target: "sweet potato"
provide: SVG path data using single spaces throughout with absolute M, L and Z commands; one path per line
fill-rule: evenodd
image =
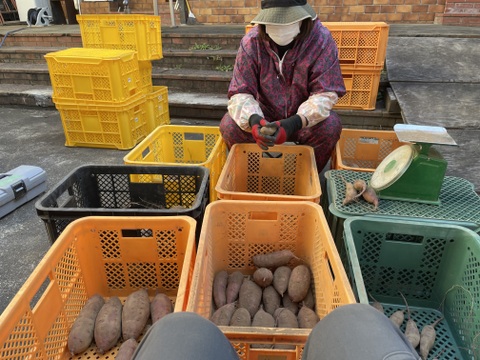
M 291 250 L 285 249 L 286 250 L 275 251 L 270 253 L 262 254 L 258 254 L 253 256 L 252 260 L 255 266 L 258 268 L 264 267 L 269 268 L 276 268 L 280 266 L 286 265 L 293 259 L 298 259 Z
M 122 336 L 125 341 L 132 338 L 137 340 L 140 336 L 146 325 L 150 316 L 150 300 L 146 289 L 140 289 L 128 295 L 123 306 L 122 315 Z
M 276 268 L 273 275 L 273 285 L 279 294 L 283 297 L 288 288 L 288 285 L 291 274 L 292 271 L 290 267 L 286 266 L 281 266 L 277 268 Z
M 393 324 L 399 328 L 400 328 L 404 320 L 404 310 L 398 310 L 393 313 L 389 317 Z
M 419 345 L 420 341 L 420 333 L 417 325 L 415 321 L 411 318 L 411 314 L 410 309 L 406 300 L 406 299 L 402 293 L 400 293 L 405 303 L 407 311 L 408 317 L 405 329 L 405 336 L 412 346 L 414 348 L 415 348 Z
M 295 267 L 292 271 L 289 279 L 288 286 L 288 294 L 293 302 L 299 302 L 303 300 L 306 296 L 309 289 L 311 285 L 311 275 L 310 268 L 307 266 L 302 264 Z
M 275 327 L 275 321 L 272 315 L 264 311 L 262 307 L 261 306 L 254 316 L 252 322 L 252 327 Z M 251 347 L 254 348 L 271 348 L 274 346 L 271 344 L 252 344 Z
M 224 305 L 215 311 L 212 316 L 210 320 L 218 326 L 228 326 L 236 309 L 237 308 L 236 303 L 230 303 Z
M 274 314 L 275 310 L 279 308 L 281 305 L 281 297 L 278 293 L 273 286 L 268 286 L 263 290 L 262 297 L 263 304 L 264 310 L 272 315 Z
M 340 175 L 342 179 L 345 184 L 345 196 L 342 202 L 343 206 L 356 201 L 357 199 L 357 190 L 355 189 L 353 184 L 347 181 L 346 181 L 344 177 Z
M 277 131 L 278 127 L 272 126 L 262 126 L 260 129 L 260 133 L 264 135 L 273 135 Z
M 215 274 L 213 282 L 213 296 L 215 305 L 217 309 L 220 308 L 227 303 L 226 300 L 226 291 L 228 280 L 228 274 L 226 270 L 221 270 Z
M 122 333 L 122 304 L 119 298 L 114 295 L 107 300 L 98 313 L 95 323 L 94 337 L 98 353 L 103 354 L 115 346 L 120 338 Z
M 430 352 L 434 345 L 436 337 L 436 333 L 435 326 L 444 318 L 439 318 L 441 319 L 436 320 L 433 324 L 425 325 L 422 329 L 420 336 L 420 355 L 423 360 L 426 360 Z
M 245 278 L 240 289 L 239 296 L 238 306 L 245 308 L 249 311 L 252 317 L 255 315 L 259 308 L 262 298 L 262 290 L 254 281 Z
M 157 293 L 150 303 L 150 312 L 152 324 L 159 320 L 166 315 L 173 312 L 173 305 L 171 300 L 166 294 L 162 293 Z
M 317 314 L 311 309 L 305 306 L 302 306 L 297 316 L 299 327 L 300 328 L 313 328 L 320 320 Z
M 275 311 L 274 315 L 274 319 L 276 320 L 277 327 L 282 328 L 298 328 L 298 323 L 297 316 L 292 312 L 288 309 L 284 308 L 279 308 Z
M 273 278 L 273 274 L 271 270 L 267 268 L 259 268 L 254 272 L 253 277 L 253 279 L 260 287 L 265 288 L 272 284 Z
M 315 299 L 313 293 L 312 287 L 310 287 L 307 292 L 307 294 L 303 300 L 302 299 L 303 304 L 313 310 L 315 309 Z
M 232 326 L 250 326 L 251 324 L 251 316 L 248 310 L 244 308 L 240 308 L 236 309 L 232 317 L 229 325 Z
M 229 303 L 236 301 L 239 295 L 240 288 L 243 282 L 244 276 L 242 272 L 239 271 L 235 271 L 229 275 L 228 278 L 227 286 L 226 291 L 226 302 Z
M 136 349 L 138 345 L 137 341 L 135 339 L 131 338 L 123 342 L 118 351 L 117 355 L 115 356 L 115 360 L 131 360 Z
M 357 197 L 361 196 L 366 190 L 367 189 L 367 185 L 365 181 L 362 179 L 356 179 L 353 183 L 353 185 L 354 189 L 358 192 L 356 196 Z
M 367 189 L 363 192 L 362 197 L 369 203 L 373 204 L 375 206 L 374 207 L 375 212 L 378 208 L 379 204 L 379 200 L 377 195 L 375 191 L 371 186 L 367 186 Z
M 298 303 L 292 302 L 292 301 L 288 295 L 289 294 L 284 294 L 284 296 L 282 298 L 282 304 L 284 308 L 288 309 L 293 313 L 296 315 L 297 315 L 300 307 Z
M 95 321 L 98 314 L 105 302 L 102 296 L 95 294 L 87 300 L 73 324 L 68 337 L 68 348 L 72 356 L 78 354 L 82 353 L 88 349 L 93 341 L 94 333 Z
M 260 307 L 253 317 L 252 324 L 253 327 L 275 327 L 275 321 L 272 314 L 269 313 L 264 310 L 262 306 L 260 306 Z

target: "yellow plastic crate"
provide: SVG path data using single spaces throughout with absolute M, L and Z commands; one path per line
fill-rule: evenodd
M 146 94 L 146 100 L 147 124 L 148 134 L 155 130 L 158 126 L 163 125 L 170 125 L 170 120 L 168 98 L 168 87 L 164 86 L 154 86 L 152 92 Z
M 340 98 L 334 107 L 336 109 L 348 109 L 369 110 L 373 110 L 376 108 L 376 104 L 379 87 L 381 73 L 381 69 L 380 67 L 368 69 L 353 69 L 353 67 L 347 66 L 342 66 L 342 75 L 345 85 L 347 91 L 345 95 Z
M 153 60 L 162 58 L 161 20 L 160 16 L 136 14 L 99 14 L 85 15 L 76 15 L 77 22 L 79 23 L 83 47 L 88 48 L 95 48 L 116 49 L 131 50 L 137 52 L 138 60 Z
M 102 148 L 109 148 L 125 150 L 131 149 L 138 143 L 148 135 L 147 119 L 145 101 L 145 94 L 134 98 L 121 104 L 99 105 L 95 103 L 89 105 L 57 103 L 54 98 L 55 105 L 60 114 L 61 119 L 66 139 L 65 146 L 72 146 Z
M 71 48 L 55 52 L 47 53 L 45 57 L 48 66 L 53 95 L 57 102 L 65 102 L 88 103 L 93 101 L 106 104 L 113 102 L 121 102 L 127 100 L 141 92 L 140 72 L 137 57 L 133 51 L 101 49 Z
M 387 155 L 400 146 L 407 144 L 399 141 L 395 131 L 346 129 L 343 129 L 339 140 L 337 143 L 331 158 L 331 168 L 337 170 L 346 170 L 370 172 L 374 172 L 377 167 Z
M 86 217 L 72 222 L 58 238 L 12 300 L 0 317 L 0 356 L 1 360 L 28 359 L 113 359 L 118 351 L 120 342 L 108 352 L 100 356 L 94 345 L 81 355 L 70 357 L 67 346 L 68 335 L 71 327 L 88 298 L 97 293 L 104 297 L 118 296 L 123 302 L 130 293 L 141 288 L 146 288 L 152 298 L 158 290 L 169 296 L 174 303 L 174 311 L 184 311 L 187 305 L 195 261 L 195 220 L 187 216 L 149 217 Z
M 339 51 L 339 60 L 341 65 L 367 66 L 365 67 L 378 66 L 383 68 L 386 54 L 389 30 L 389 25 L 384 22 L 322 22 L 323 25 L 330 31 Z M 256 25 L 248 24 L 245 29 L 246 34 Z
M 210 170 L 210 191 L 209 196 L 211 202 L 217 200 L 217 194 L 215 190 L 215 186 L 225 163 L 227 156 L 227 147 L 220 134 L 219 127 L 209 126 L 192 126 L 160 125 L 131 151 L 124 158 L 125 164 L 138 165 L 193 165 L 204 166 Z
M 322 24 L 330 31 L 339 51 L 339 59 L 341 65 L 347 65 L 356 67 L 361 66 L 368 68 L 373 66 L 383 68 L 386 54 L 389 30 L 389 25 L 384 22 L 323 22 Z
M 210 318 L 214 311 L 212 293 L 214 275 L 221 270 L 225 270 L 229 273 L 239 270 L 247 276 L 252 275 L 255 269 L 251 259 L 254 255 L 287 249 L 291 251 L 311 268 L 313 278 L 316 312 L 321 319 L 339 306 L 356 302 L 354 294 L 339 256 L 323 212 L 320 205 L 305 201 L 281 201 L 277 202 L 230 200 L 221 200 L 207 205 L 201 231 L 187 311 L 195 312 L 205 318 Z M 300 359 L 304 344 L 311 330 L 307 329 L 293 329 L 221 326 L 221 329 L 228 338 L 242 360 L 279 359 Z M 249 346 L 255 343 L 295 345 L 296 350 L 264 349 L 253 349 Z
M 139 64 L 140 80 L 140 86 L 146 95 L 147 94 L 151 93 L 153 91 L 152 72 L 152 65 L 151 61 L 139 61 L 138 64 Z
M 274 201 L 286 200 L 290 201 L 301 200 L 319 203 L 321 195 L 321 187 L 313 150 L 311 146 L 293 145 L 277 145 L 265 152 L 256 144 L 234 144 L 230 150 L 225 164 L 216 185 L 216 190 L 219 198 L 223 200 L 251 200 Z

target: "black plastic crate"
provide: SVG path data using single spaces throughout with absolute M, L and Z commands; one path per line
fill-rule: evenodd
M 145 166 L 123 165 L 114 166 L 108 165 L 84 165 L 75 169 L 37 201 L 35 205 L 37 214 L 44 222 L 52 244 L 70 222 L 85 216 L 164 216 L 183 215 L 193 217 L 197 222 L 196 232 L 198 240 L 205 208 L 209 200 L 209 170 L 201 166 Z

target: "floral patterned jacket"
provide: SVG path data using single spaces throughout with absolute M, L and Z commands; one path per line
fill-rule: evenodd
M 328 29 L 317 19 L 309 36 L 304 41 L 299 41 L 280 59 L 268 41 L 260 39 L 257 27 L 253 27 L 242 39 L 237 55 L 233 75 L 228 91 L 228 113 L 243 130 L 250 131 L 248 120 L 251 115 L 256 113 L 262 116 L 268 121 L 275 121 L 284 119 L 298 113 L 304 115 L 308 121 L 308 128 L 325 119 L 330 115 L 330 111 L 340 97 L 346 93 L 339 62 L 337 46 Z

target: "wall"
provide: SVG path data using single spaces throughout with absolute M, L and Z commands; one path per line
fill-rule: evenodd
M 439 23 L 447 25 L 478 26 L 480 26 L 480 0 L 446 0 L 445 9 L 444 14 L 439 17 Z
M 480 26 L 480 0 L 343 0 L 309 0 L 309 4 L 314 8 L 322 21 L 383 21 L 391 24 L 395 23 L 408 24 L 434 24 Z M 258 12 L 260 7 L 260 0 L 189 0 L 192 13 L 198 22 L 204 24 L 248 24 Z M 83 13 L 89 13 L 116 12 L 121 1 L 111 2 L 83 2 L 81 8 Z M 132 13 L 145 13 L 153 14 L 153 0 L 129 0 L 129 6 Z M 162 25 L 171 26 L 169 4 L 169 0 L 158 0 L 159 15 L 162 19 Z M 176 25 L 180 25 L 180 18 L 177 10 L 175 16 Z

